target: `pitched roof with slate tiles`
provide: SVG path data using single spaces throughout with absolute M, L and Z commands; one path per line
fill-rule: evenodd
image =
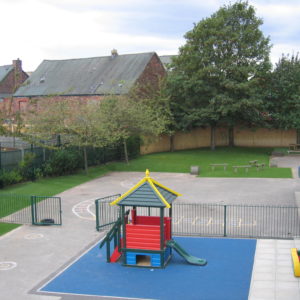
M 13 96 L 20 97 L 57 95 L 91 95 L 126 94 L 142 74 L 153 55 L 156 55 L 154 51 L 149 53 L 145 53 L 121 55 L 78 59 L 58 60 L 44 60 L 37 69 L 30 77 L 17 91 Z
M 112 202 L 111 205 L 115 205 L 116 204 L 120 206 L 135 206 L 158 207 L 165 207 L 170 208 L 172 203 L 180 194 L 164 186 L 149 176 L 149 172 L 147 169 L 146 173 L 146 177 L 139 182 L 132 188 L 121 196 Z
M 177 55 L 162 55 L 164 56 L 159 56 L 159 57 L 161 61 L 165 67 L 169 67 L 167 66 L 172 63 L 172 59 L 175 57 L 177 57 Z
M 3 65 L 5 66 L 0 66 L 0 83 L 13 69 L 13 65 Z

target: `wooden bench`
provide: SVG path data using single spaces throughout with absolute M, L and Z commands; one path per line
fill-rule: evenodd
M 217 164 L 210 164 L 212 171 L 216 170 L 215 169 L 215 167 L 222 166 L 224 169 L 225 171 L 227 169 L 228 163 L 219 163 Z
M 251 169 L 251 165 L 242 165 L 240 166 L 233 166 L 234 172 L 238 172 L 236 171 L 240 168 L 244 168 L 247 173 L 250 167 Z

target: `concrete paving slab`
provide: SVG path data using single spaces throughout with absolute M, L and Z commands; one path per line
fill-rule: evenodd
M 295 246 L 295 240 L 276 240 L 270 241 L 258 240 L 257 243 L 256 253 L 253 270 L 251 286 L 249 296 L 249 300 L 263 299 L 267 300 L 272 299 L 276 300 L 281 299 L 285 296 L 285 300 L 290 299 L 299 299 L 300 295 L 300 279 L 294 276 L 292 262 L 290 252 L 290 248 Z M 263 259 L 258 253 L 262 253 L 265 246 L 269 247 L 271 243 L 273 245 L 275 254 L 275 259 L 273 262 L 273 267 L 269 266 L 269 261 L 267 258 Z M 267 275 L 265 271 L 269 271 L 271 275 Z M 265 264 L 270 268 L 263 268 Z M 280 254 L 284 252 L 286 254 Z

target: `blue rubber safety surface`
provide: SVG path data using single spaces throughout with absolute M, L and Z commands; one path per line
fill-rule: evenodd
M 167 300 L 185 299 L 206 300 L 247 300 L 248 296 L 256 245 L 256 240 L 238 239 L 198 238 L 175 237 L 174 239 L 191 255 L 207 259 L 208 263 L 206 266 L 197 266 L 189 264 L 173 250 L 173 256 L 166 269 L 157 269 L 125 267 L 118 263 L 106 263 L 105 247 L 99 251 L 98 245 L 94 247 L 59 275 L 42 288 L 41 291 L 87 295 L 111 296 L 129 298 L 141 298 Z

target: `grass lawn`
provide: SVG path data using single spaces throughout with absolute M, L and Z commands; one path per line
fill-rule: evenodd
M 0 223 L 0 236 L 20 226 L 22 225 L 16 224 Z
M 292 173 L 290 168 L 269 168 L 269 157 L 273 149 L 271 148 L 246 148 L 236 147 L 232 148 L 228 147 L 221 147 L 213 151 L 206 148 L 194 150 L 188 150 L 164 153 L 156 153 L 143 156 L 131 161 L 129 165 L 121 163 L 114 163 L 109 165 L 109 170 L 120 171 L 144 171 L 148 168 L 153 172 L 173 172 L 190 173 L 190 166 L 195 165 L 200 166 L 200 177 L 247 177 L 270 178 L 292 178 Z M 232 166 L 243 165 L 249 165 L 249 161 L 253 160 L 258 160 L 258 163 L 265 163 L 266 166 L 264 170 L 257 171 L 256 168 L 251 168 L 247 173 L 244 169 L 240 169 L 235 173 L 233 170 Z M 210 166 L 213 163 L 228 163 L 228 167 L 226 171 L 224 171 L 223 167 L 216 167 L 213 172 Z
M 44 178 L 37 180 L 34 182 L 27 182 L 7 187 L 1 190 L 0 189 L 0 194 L 5 194 L 10 193 L 22 195 L 31 195 L 52 196 L 56 195 L 68 189 L 101 176 L 105 174 L 110 171 L 106 166 L 98 166 L 89 168 L 89 173 L 87 176 L 82 170 L 78 173 L 71 175 L 49 178 Z

